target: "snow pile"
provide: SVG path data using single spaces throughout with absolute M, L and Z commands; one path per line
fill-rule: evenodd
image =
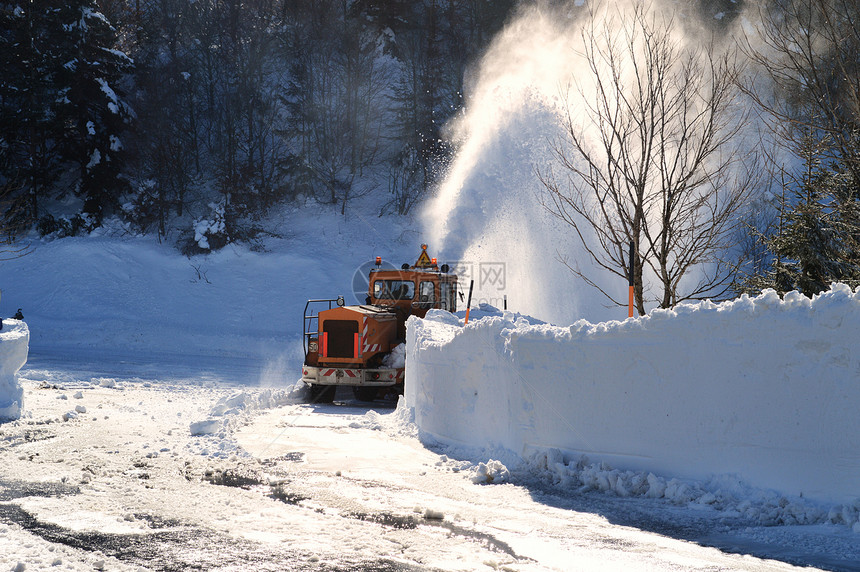
M 206 419 L 190 422 L 189 427 L 192 436 L 216 435 L 225 436 L 228 430 L 236 427 L 246 415 L 256 411 L 272 409 L 280 406 L 302 402 L 306 397 L 306 387 L 303 383 L 299 382 L 294 385 L 285 389 L 268 388 L 256 391 L 248 390 L 237 391 L 218 400 L 208 413 Z
M 406 405 L 414 410 L 415 422 L 424 435 L 451 445 L 509 450 L 524 459 L 552 448 L 574 464 L 558 470 L 558 479 L 568 478 L 577 486 L 657 496 L 663 484 L 647 482 L 649 473 L 707 482 L 726 474 L 748 486 L 826 502 L 852 504 L 860 495 L 860 435 L 856 430 L 860 401 L 860 358 L 855 349 L 860 335 L 860 292 L 835 284 L 831 291 L 810 299 L 794 292 L 781 300 L 773 291 L 717 305 L 709 302 L 656 311 L 643 318 L 596 324 L 580 321 L 568 328 L 539 324 L 506 311 L 474 320 L 466 326 L 431 311 L 424 320 L 409 319 L 407 338 Z M 669 480 L 661 496 L 708 503 L 709 497 L 679 488 Z M 589 469 L 575 467 L 584 453 L 598 463 L 609 463 L 621 471 Z M 787 520 L 793 509 L 774 516 Z
M 395 410 L 387 414 L 382 414 L 372 409 L 368 410 L 365 414 L 350 422 L 348 426 L 354 429 L 366 429 L 383 432 L 389 436 L 396 437 L 418 438 L 419 432 L 414 422 L 414 411 L 405 405 L 404 397 L 400 396 Z
M 648 472 L 615 469 L 605 463 L 593 463 L 585 456 L 565 462 L 565 455 L 556 448 L 534 454 L 528 461 L 527 467 L 555 485 L 565 489 L 574 489 L 580 492 L 599 491 L 623 497 L 635 497 L 661 499 L 679 506 L 718 511 L 722 519 L 741 518 L 764 526 L 811 524 L 826 522 L 847 525 L 860 533 L 858 518 L 860 499 L 825 510 L 819 504 L 797 496 L 787 496 L 771 490 L 754 489 L 734 475 L 718 475 L 701 482 L 662 477 Z
M 474 469 L 471 479 L 473 483 L 485 483 L 490 484 L 504 482 L 510 479 L 510 473 L 506 466 L 501 462 L 496 460 L 490 459 L 486 463 L 480 462 Z
M 401 368 L 405 367 L 406 351 L 406 344 L 399 344 L 392 350 L 390 354 L 386 355 L 383 361 L 383 366 L 391 368 Z
M 212 210 L 212 219 L 199 219 L 194 222 L 195 240 L 201 250 L 210 250 L 210 246 L 209 239 L 223 234 L 226 228 L 225 217 L 225 202 L 223 201 L 217 204 L 211 202 L 209 206 Z
M 4 319 L 0 333 L 0 420 L 16 419 L 20 417 L 23 401 L 23 390 L 17 376 L 19 369 L 27 362 L 29 341 L 29 330 L 25 322 L 11 319 Z

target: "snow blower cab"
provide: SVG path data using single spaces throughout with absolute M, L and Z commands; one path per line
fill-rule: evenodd
M 448 265 L 438 266 L 436 260 L 427 254 L 427 245 L 422 245 L 422 251 L 414 265 L 405 264 L 399 269 L 382 269 L 382 257 L 376 257 L 376 268 L 370 270 L 367 298 L 364 305 L 345 306 L 344 298 L 308 300 L 305 308 L 303 324 L 304 358 L 302 381 L 310 386 L 312 401 L 329 403 L 333 400 L 337 386 L 351 386 L 356 399 L 372 402 L 381 392 L 403 393 L 405 365 L 406 320 L 412 315 L 423 317 L 431 307 L 456 312 L 457 276 L 449 273 Z

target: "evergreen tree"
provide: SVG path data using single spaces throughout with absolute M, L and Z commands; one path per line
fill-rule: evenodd
M 60 31 L 53 16 L 59 8 L 51 0 L 22 4 L 14 2 L 0 4 L 0 81 L 0 184 L 8 201 L 2 214 L 5 221 L 16 224 L 33 222 L 41 215 L 40 206 L 44 199 L 54 195 L 54 187 L 62 171 L 62 160 L 57 143 L 61 136 L 62 126 L 57 117 L 57 76 L 62 64 L 62 55 L 55 45 Z
M 124 75 L 132 68 L 132 62 L 125 54 L 115 49 L 117 39 L 115 30 L 97 8 L 95 0 L 77 0 L 64 6 L 58 13 L 59 23 L 64 34 L 57 43 L 66 60 L 58 72 L 59 102 L 58 116 L 65 126 L 62 142 L 63 153 L 78 169 L 78 180 L 76 192 L 84 201 L 83 212 L 90 217 L 91 227 L 100 225 L 104 216 L 118 205 L 119 197 L 127 188 L 127 181 L 123 178 L 124 146 L 122 138 L 132 116 L 119 85 Z
M 845 282 L 853 286 L 860 284 L 860 242 L 860 220 L 854 190 L 856 186 L 850 172 L 837 165 L 826 166 L 819 163 L 807 147 L 807 167 L 796 188 L 787 188 L 777 203 L 778 227 L 765 241 L 773 257 L 771 267 L 762 274 L 748 277 L 743 290 L 750 291 L 772 288 L 781 294 L 797 289 L 809 297 L 828 289 L 833 282 Z

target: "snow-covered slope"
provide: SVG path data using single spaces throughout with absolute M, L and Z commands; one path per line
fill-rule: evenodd
M 307 299 L 345 296 L 353 303 L 352 283 L 355 272 L 380 255 L 398 266 L 405 261 L 414 261 L 420 251 L 421 237 L 409 229 L 409 221 L 398 217 L 378 218 L 358 210 L 343 217 L 318 204 L 305 210 L 285 209 L 271 225 L 285 229 L 285 236 L 265 239 L 262 251 L 237 244 L 206 256 L 184 257 L 170 244 L 160 244 L 152 237 L 121 236 L 121 229 L 104 230 L 102 235 L 54 240 L 31 239 L 32 252 L 24 257 L 2 262 L 2 315 L 10 316 L 20 306 L 31 331 L 31 348 L 34 353 L 64 351 L 168 354 L 223 355 L 269 359 L 278 355 L 295 357 L 299 350 L 302 310 Z
M 569 327 L 534 324 L 509 312 L 472 321 L 466 327 L 438 312 L 409 322 L 407 357 L 407 403 L 415 409 L 415 421 L 424 432 L 445 442 L 507 450 L 522 456 L 557 448 L 575 466 L 583 453 L 593 462 L 609 462 L 613 467 L 695 479 L 731 474 L 734 481 L 828 502 L 847 502 L 860 498 L 860 436 L 855 429 L 860 409 L 860 360 L 855 347 L 860 335 L 860 292 L 836 284 L 832 290 L 811 300 L 794 292 L 781 301 L 774 291 L 717 305 L 709 302 L 654 311 L 644 318 L 596 324 L 580 321 Z

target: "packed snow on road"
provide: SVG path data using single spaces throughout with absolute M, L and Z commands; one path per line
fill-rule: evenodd
M 409 408 L 389 400 L 370 408 L 341 396 L 330 406 L 303 404 L 303 389 L 246 387 L 210 373 L 207 380 L 191 374 L 157 378 L 119 376 L 82 367 L 57 369 L 34 362 L 20 376 L 29 415 L 2 426 L 2 485 L 0 560 L 6 569 L 131 570 L 188 569 L 329 570 L 556 570 L 586 569 L 677 570 L 788 570 L 803 565 L 850 569 L 857 555 L 857 536 L 848 527 L 824 522 L 814 525 L 764 527 L 754 520 L 716 509 L 703 500 L 627 498 L 592 487 L 571 487 L 544 464 L 470 453 L 461 447 L 422 441 Z

